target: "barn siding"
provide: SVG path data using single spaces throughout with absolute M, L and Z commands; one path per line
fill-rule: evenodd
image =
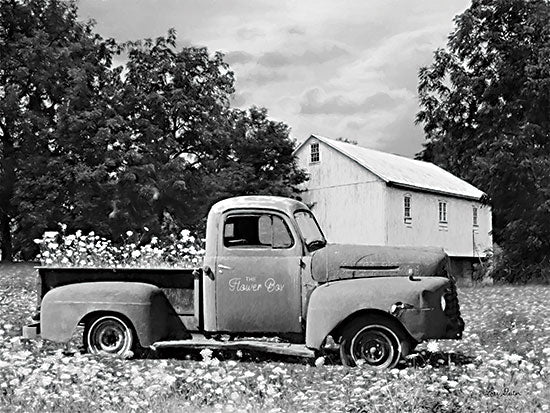
M 435 194 L 408 191 L 400 188 L 388 188 L 387 213 L 388 227 L 388 245 L 425 246 L 442 246 L 450 256 L 465 257 L 474 257 L 485 256 L 484 250 L 493 246 L 490 234 L 491 228 L 491 217 L 490 208 L 478 202 Z M 403 207 L 403 196 L 408 193 L 411 197 L 411 210 L 412 220 L 410 225 L 404 224 Z M 438 209 L 439 200 L 447 201 L 447 225 L 439 224 Z M 478 227 L 473 227 L 473 205 L 478 207 Z
M 319 141 L 320 145 L 320 163 L 310 163 L 310 146 L 311 140 L 296 153 L 299 167 L 306 169 L 311 176 L 307 184 L 307 191 L 302 195 L 303 201 L 312 206 L 313 211 L 330 242 L 341 243 L 376 244 L 381 245 L 385 244 L 385 210 L 384 206 L 386 185 L 382 180 L 345 156 Z

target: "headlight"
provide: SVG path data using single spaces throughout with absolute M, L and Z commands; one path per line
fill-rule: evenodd
M 446 307 L 446 302 L 445 297 L 443 294 L 441 297 L 441 307 L 442 311 L 445 311 Z

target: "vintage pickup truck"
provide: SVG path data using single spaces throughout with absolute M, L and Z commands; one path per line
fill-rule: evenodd
M 447 271 L 447 257 L 442 249 L 328 244 L 314 216 L 304 204 L 292 199 L 268 196 L 246 196 L 223 200 L 212 207 L 208 216 L 204 266 L 198 269 L 74 268 L 39 267 L 41 305 L 34 324 L 24 327 L 24 337 L 36 337 L 39 333 L 43 338 L 59 342 L 68 342 L 79 324 L 84 326 L 83 341 L 87 351 L 120 354 L 144 348 L 182 347 L 257 348 L 284 354 L 311 356 L 327 351 L 339 351 L 343 365 L 365 364 L 380 368 L 393 367 L 421 341 L 429 339 L 460 339 L 464 328 L 453 278 Z

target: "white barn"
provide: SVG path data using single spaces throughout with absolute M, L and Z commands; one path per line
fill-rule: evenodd
M 490 207 L 480 202 L 483 192 L 448 172 L 433 164 L 370 149 L 316 135 L 312 135 L 295 150 L 299 166 L 309 172 L 310 178 L 306 185 L 308 189 L 302 196 L 304 202 L 310 205 L 325 233 L 329 242 L 400 246 L 442 246 L 450 256 L 454 275 L 469 279 L 472 273 L 472 265 L 485 257 L 487 249 L 492 248 L 492 227 Z

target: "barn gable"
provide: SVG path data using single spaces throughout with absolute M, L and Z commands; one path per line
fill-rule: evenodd
M 312 135 L 308 140 L 308 144 L 299 146 L 294 152 L 298 159 L 299 166 L 308 170 L 310 175 L 308 183 L 308 190 L 314 190 L 320 187 L 324 188 L 352 184 L 360 184 L 364 182 L 370 182 L 374 181 L 382 183 L 385 181 L 345 154 L 336 150 L 330 145 Z M 317 145 L 313 150 L 317 152 L 312 153 L 311 145 Z
M 298 166 L 308 171 L 307 191 L 302 194 L 303 199 L 312 209 L 324 230 L 330 242 L 341 242 L 344 238 L 347 242 L 356 243 L 385 244 L 385 208 L 384 208 L 386 184 L 383 180 L 344 154 L 334 149 L 324 141 L 313 136 L 308 139 L 309 144 L 300 146 L 295 152 L 297 158 Z M 360 219 L 367 213 L 370 219 Z

